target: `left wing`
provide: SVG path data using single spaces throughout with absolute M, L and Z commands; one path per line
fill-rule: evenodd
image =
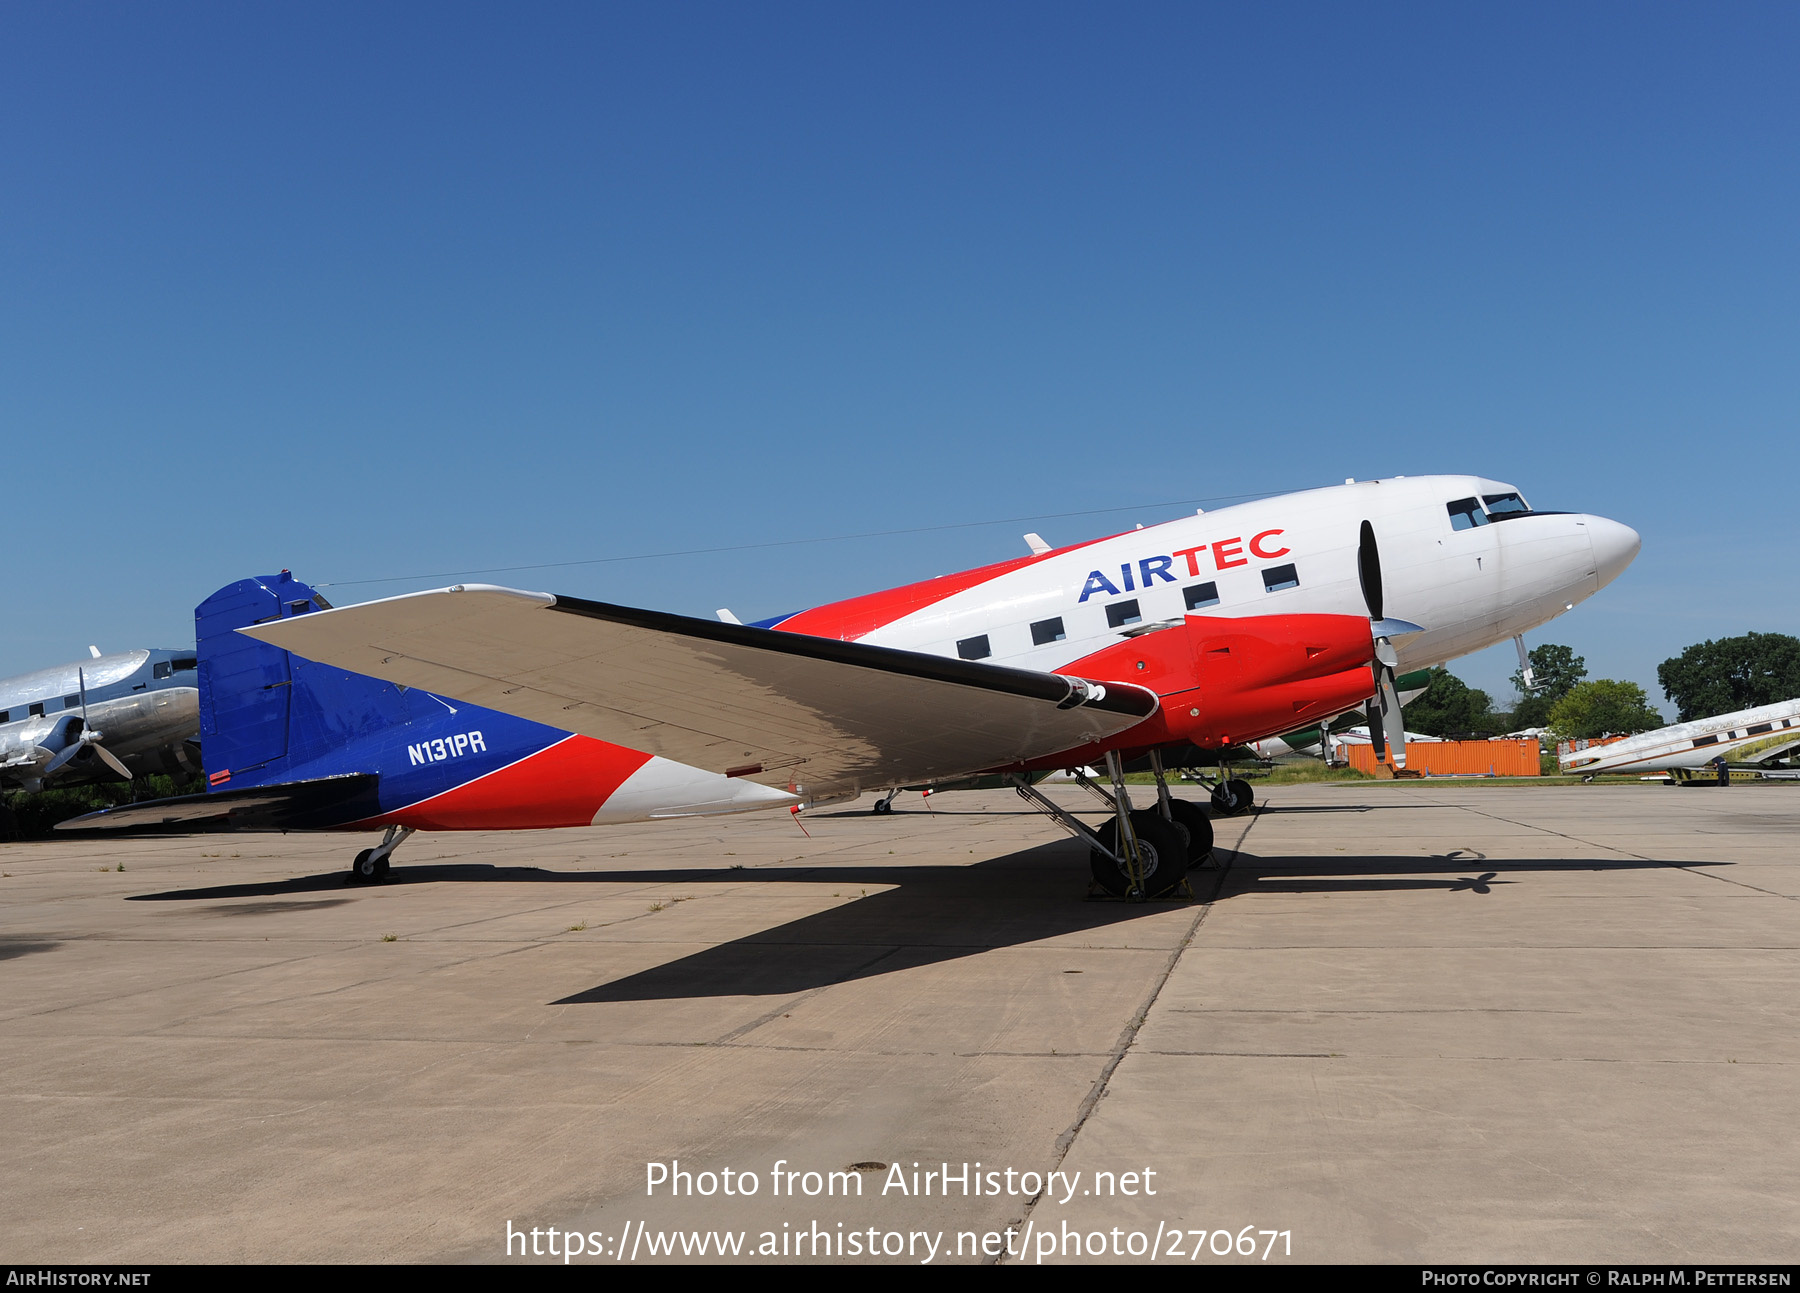
M 818 797 L 939 779 L 1024 762 L 1099 741 L 1132 727 L 1157 711 L 1157 696 L 1144 688 L 1077 678 L 491 586 L 469 584 L 256 624 L 240 631 L 297 655 L 669 758 L 677 762 Z
M 215 829 L 284 831 L 290 829 L 320 829 L 376 816 L 381 811 L 376 792 L 378 776 L 368 773 L 356 773 L 282 784 L 217 791 L 118 806 L 57 823 L 56 831 L 114 830 L 179 832 Z

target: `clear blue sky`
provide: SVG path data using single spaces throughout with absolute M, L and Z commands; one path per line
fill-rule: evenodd
M 0 676 L 106 649 L 191 642 L 191 606 L 227 580 L 286 567 L 351 601 L 449 581 L 353 581 L 702 548 L 737 551 L 489 576 L 497 581 L 704 615 L 723 605 L 749 619 L 1016 554 L 1024 528 L 1063 542 L 1177 514 L 1177 504 L 1401 473 L 1472 470 L 1519 483 L 1537 506 L 1602 512 L 1641 530 L 1645 550 L 1624 579 L 1535 638 L 1574 644 L 1594 674 L 1654 684 L 1655 663 L 1696 640 L 1757 630 L 1800 633 L 1794 498 L 1800 461 L 1800 10 L 1790 5 L 486 5 L 168 5 L 11 5 L 0 11 L 0 441 L 11 557 L 0 571 Z M 1506 700 L 1510 647 L 1462 663 L 1459 674 Z M 759 548 L 740 546 L 908 529 L 888 537 Z

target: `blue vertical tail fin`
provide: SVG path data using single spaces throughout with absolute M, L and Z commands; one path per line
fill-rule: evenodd
M 284 571 L 277 575 L 246 578 L 222 588 L 202 602 L 195 610 L 202 754 L 209 788 L 264 784 L 362 769 L 338 765 L 351 739 L 406 720 L 405 697 L 391 684 L 319 665 L 236 632 L 241 627 L 331 608 L 316 591 Z

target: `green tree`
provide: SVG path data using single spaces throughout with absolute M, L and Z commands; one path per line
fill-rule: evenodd
M 1667 699 L 1676 705 L 1680 722 L 1709 717 L 1800 697 L 1800 639 L 1785 634 L 1752 632 L 1743 636 L 1699 643 L 1658 666 L 1658 678 Z
M 1560 740 L 1590 739 L 1608 735 L 1621 735 L 1657 729 L 1665 724 L 1661 715 L 1650 707 L 1643 689 L 1634 683 L 1606 679 L 1578 683 L 1551 709 L 1548 725 Z
M 1470 688 L 1446 669 L 1440 667 L 1432 670 L 1431 681 L 1425 692 L 1404 706 L 1404 721 L 1407 729 L 1424 735 L 1443 736 L 1466 734 L 1488 735 L 1504 729 L 1504 718 L 1493 713 L 1491 699 L 1485 691 Z
M 1520 698 L 1511 720 L 1513 729 L 1547 726 L 1550 713 L 1556 703 L 1587 676 L 1584 658 L 1576 655 L 1570 647 L 1558 644 L 1543 644 L 1527 652 L 1536 685 L 1531 692 L 1525 690 L 1522 672 L 1514 672 L 1511 681 Z

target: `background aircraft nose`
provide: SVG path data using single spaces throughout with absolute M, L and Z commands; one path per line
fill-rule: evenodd
M 1641 537 L 1633 528 L 1599 516 L 1587 516 L 1586 522 L 1596 566 L 1598 586 L 1604 587 L 1622 573 L 1640 551 Z

